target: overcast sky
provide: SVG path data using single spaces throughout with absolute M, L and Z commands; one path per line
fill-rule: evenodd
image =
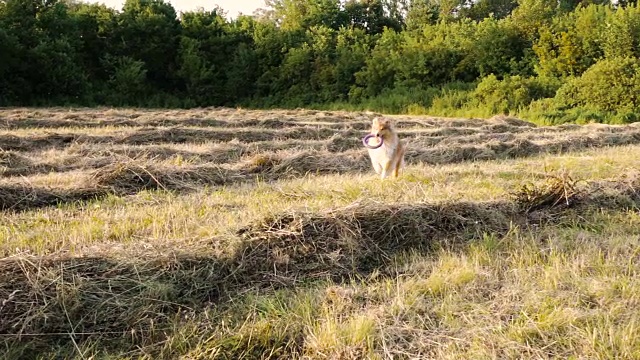
M 212 10 L 217 5 L 218 5 L 227 12 L 227 16 L 235 18 L 239 12 L 241 12 L 246 15 L 251 15 L 256 8 L 264 7 L 264 0 L 165 0 L 165 2 L 169 2 L 175 8 L 176 12 L 184 12 L 197 9 L 198 7 L 202 7 L 206 10 Z M 125 0 L 84 0 L 88 2 L 92 2 L 103 3 L 110 7 L 121 10 Z

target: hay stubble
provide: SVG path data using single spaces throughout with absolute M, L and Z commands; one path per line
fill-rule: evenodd
M 640 153 L 640 129 L 636 125 L 536 127 L 522 120 L 500 117 L 491 120 L 397 117 L 398 127 L 410 144 L 407 173 L 398 181 L 382 183 L 373 178 L 360 140 L 368 128 L 366 113 L 220 109 L 172 110 L 56 109 L 7 109 L 0 112 L 0 199 L 3 258 L 0 262 L 0 333 L 4 357 L 121 358 L 423 358 L 635 358 L 640 352 L 637 304 L 640 219 L 637 213 L 640 197 L 636 158 Z

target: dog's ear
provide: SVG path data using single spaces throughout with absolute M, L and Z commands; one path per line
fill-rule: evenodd
M 389 119 L 388 122 L 387 126 L 390 128 L 395 128 L 395 121 L 391 119 Z
M 380 119 L 377 117 L 376 117 L 372 119 L 372 125 L 376 126 L 380 124 Z
M 392 119 L 386 118 L 379 118 L 379 125 L 386 128 L 390 128 L 393 127 L 394 123 L 393 123 Z

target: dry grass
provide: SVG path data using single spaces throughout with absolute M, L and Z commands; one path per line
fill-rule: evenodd
M 556 175 L 554 174 L 550 175 L 546 182 L 540 185 L 530 183 L 523 185 L 521 189 L 513 194 L 515 201 L 521 205 L 527 212 L 541 209 L 547 207 L 568 206 L 572 205 L 580 193 L 577 187 L 577 182 L 566 171 Z
M 398 181 L 380 182 L 373 174 L 359 140 L 367 128 L 367 114 L 297 110 L 264 112 L 229 109 L 170 111 L 95 109 L 10 109 L 0 112 L 1 143 L 0 170 L 5 177 L 0 181 L 0 336 L 4 358 L 83 358 L 204 359 L 305 358 L 309 359 L 458 358 L 640 358 L 640 315 L 637 311 L 640 243 L 640 178 L 637 167 L 640 135 L 638 126 L 566 126 L 540 128 L 518 119 L 498 117 L 489 120 L 398 117 L 398 126 L 411 145 L 406 172 Z

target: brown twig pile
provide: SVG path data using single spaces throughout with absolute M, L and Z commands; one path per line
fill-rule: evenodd
M 565 171 L 555 174 L 548 174 L 546 181 L 541 184 L 528 183 L 524 185 L 519 189 L 511 194 L 517 204 L 526 212 L 534 211 L 546 208 L 568 207 L 573 205 L 579 199 L 584 196 L 584 191 L 578 188 L 579 181 L 575 180 Z

